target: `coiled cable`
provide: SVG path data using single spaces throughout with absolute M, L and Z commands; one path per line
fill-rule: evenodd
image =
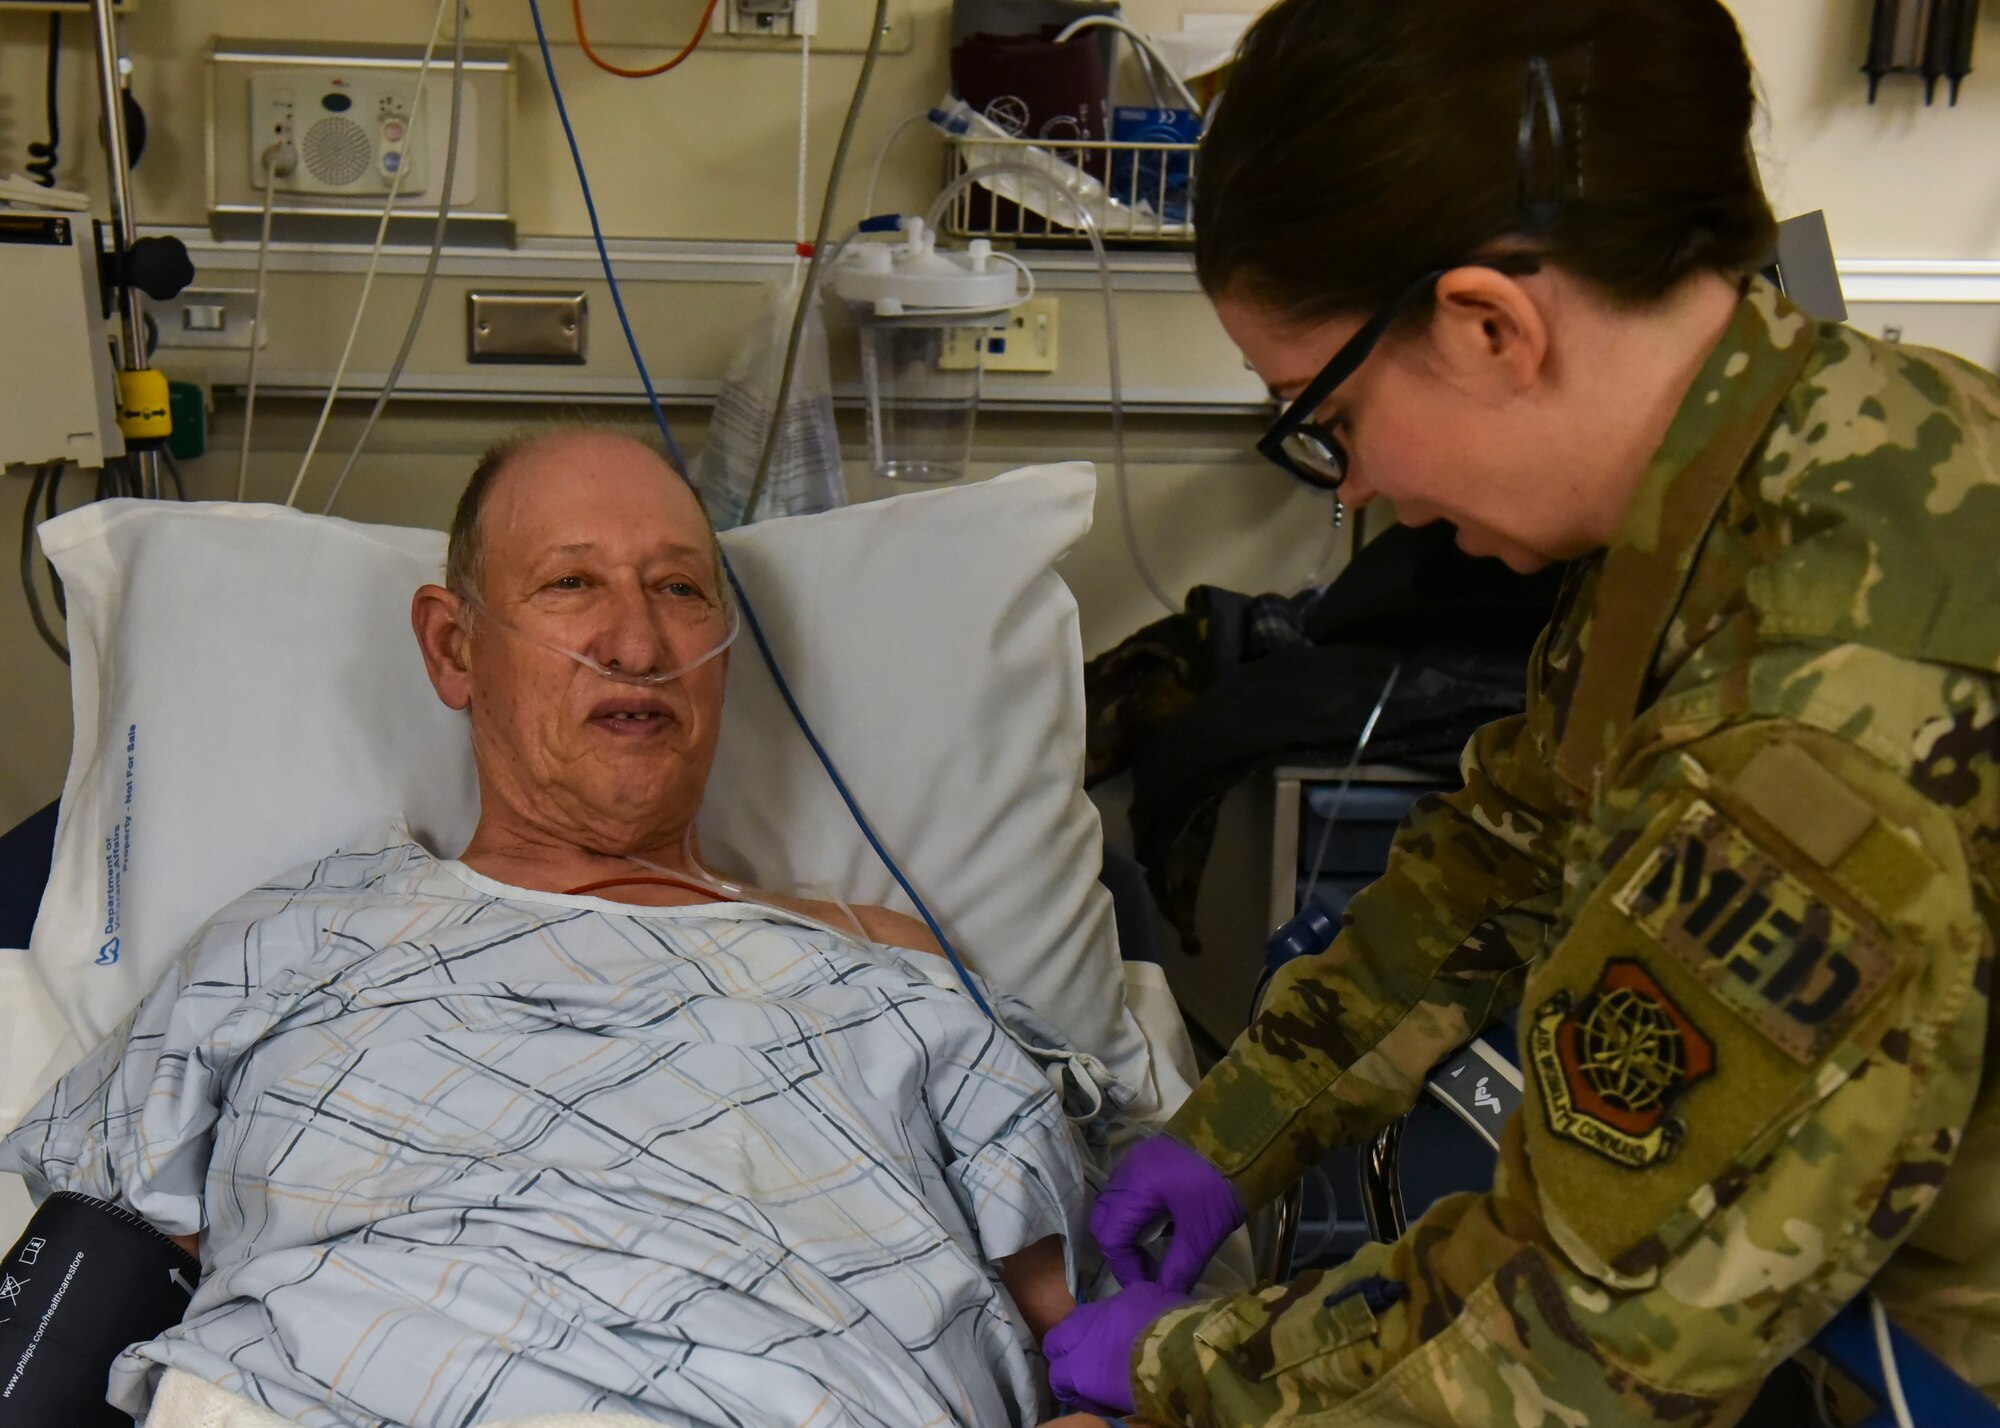
M 44 189 L 55 187 L 55 171 L 59 161 L 60 135 L 58 92 L 59 62 L 62 32 L 62 15 L 59 10 L 51 13 L 47 57 L 45 86 L 46 140 L 28 144 L 29 163 L 25 165 L 25 172 Z

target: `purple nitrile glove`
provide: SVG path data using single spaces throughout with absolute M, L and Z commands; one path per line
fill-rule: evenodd
M 1135 1145 L 1115 1170 L 1092 1211 L 1090 1229 L 1121 1286 L 1152 1282 L 1182 1294 L 1191 1289 L 1220 1244 L 1248 1218 L 1228 1179 L 1205 1158 L 1169 1136 L 1161 1135 Z M 1163 1219 L 1172 1220 L 1172 1239 L 1156 1274 L 1150 1270 L 1138 1242 L 1151 1226 Z
M 1144 1282 L 1129 1286 L 1107 1299 L 1079 1306 L 1046 1336 L 1043 1347 L 1049 1366 L 1049 1382 L 1054 1395 L 1065 1404 L 1082 1403 L 1109 1408 L 1121 1414 L 1133 1412 L 1134 1404 L 1128 1368 L 1138 1339 L 1165 1313 L 1190 1301 L 1190 1296 Z

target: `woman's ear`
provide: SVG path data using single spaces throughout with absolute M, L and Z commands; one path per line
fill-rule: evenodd
M 1468 266 L 1449 271 L 1438 281 L 1431 337 L 1447 378 L 1464 387 L 1498 397 L 1523 393 L 1542 377 L 1549 355 L 1549 332 L 1538 303 L 1518 278 L 1486 267 Z

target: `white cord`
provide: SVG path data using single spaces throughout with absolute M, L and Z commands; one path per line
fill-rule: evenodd
M 361 328 L 403 178 L 410 166 L 400 163 L 391 179 L 350 330 L 314 430 L 284 504 L 295 507 L 308 469 L 327 425 Z M 406 137 L 418 134 L 417 123 L 428 77 L 446 16 L 454 0 L 439 0 L 430 37 L 420 64 L 408 110 Z M 427 118 L 422 133 L 428 134 Z
M 1890 1335 L 1887 1317 L 1879 1297 L 1871 1291 L 1869 1295 L 1869 1308 L 1875 1342 L 1889 1400 L 1889 1407 L 1898 1428 L 1915 1428 L 1904 1392 Z
M 247 479 L 258 374 L 259 354 L 263 342 L 262 309 L 264 303 L 277 171 L 290 144 L 281 139 L 265 148 L 258 159 L 263 178 L 264 198 L 250 329 L 250 351 L 246 376 L 246 392 L 235 500 L 241 503 L 247 499 Z
M 438 208 L 424 271 L 399 350 L 353 445 L 322 506 L 322 514 L 330 514 L 357 463 L 381 415 L 398 386 L 421 329 L 439 267 L 450 214 L 451 195 L 455 186 L 464 95 L 466 30 L 468 21 L 468 0 L 457 0 L 457 7 L 446 159 L 440 186 Z
M 1312 856 L 1312 874 L 1300 906 L 1312 903 L 1316 894 L 1332 832 L 1369 745 L 1380 717 L 1384 711 L 1401 672 L 1401 666 L 1399 662 L 1391 670 L 1377 700 L 1365 721 L 1332 802 L 1326 812 L 1321 834 Z
M 1140 53 L 1143 64 L 1149 61 L 1169 83 L 1188 110 L 1198 116 L 1203 113 L 1202 106 L 1174 68 L 1164 57 L 1147 33 L 1126 21 L 1110 15 L 1089 15 L 1075 20 L 1056 35 L 1055 43 L 1064 43 L 1084 29 L 1101 27 L 1113 29 L 1126 36 Z
M 1115 483 L 1119 500 L 1122 533 L 1135 570 L 1152 596 L 1170 614 L 1181 614 L 1181 606 L 1170 598 L 1148 565 L 1138 539 L 1130 499 L 1123 426 L 1122 373 L 1117 332 L 1114 288 L 1108 257 L 1096 220 L 1077 196 L 1053 180 L 1049 173 L 1019 161 L 1003 160 L 966 170 L 945 186 L 926 215 L 926 226 L 937 232 L 953 198 L 971 184 L 1002 173 L 1032 177 L 1069 203 L 1090 243 L 1098 270 L 1104 310 Z
M 887 158 L 898 140 L 909 130 L 917 125 L 929 123 L 930 111 L 926 110 L 909 116 L 898 124 L 885 139 L 878 151 L 866 192 L 862 213 L 863 218 L 876 216 L 876 198 Z
M 811 36 L 802 37 L 800 72 L 798 131 L 794 237 L 795 249 L 795 274 L 803 256 L 800 252 L 807 240 L 810 103 L 809 78 L 810 70 Z

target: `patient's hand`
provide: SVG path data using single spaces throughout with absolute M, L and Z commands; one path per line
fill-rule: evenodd
M 1058 1236 L 1049 1236 L 999 1262 L 1000 1279 L 1023 1316 L 1037 1343 L 1041 1342 L 1049 1331 L 1075 1309 L 1076 1301 L 1067 1284 L 1062 1239 Z

